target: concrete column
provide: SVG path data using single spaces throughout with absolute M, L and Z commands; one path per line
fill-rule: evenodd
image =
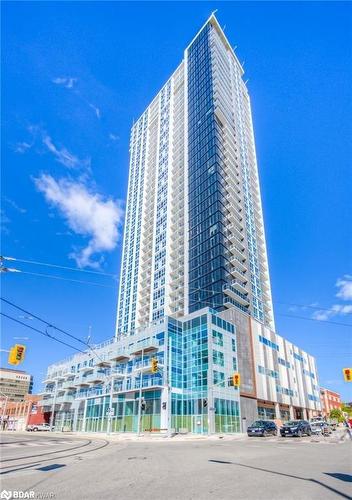
M 86 419 L 87 407 L 87 403 L 88 399 L 86 399 L 84 405 L 84 410 L 82 426 L 82 432 L 85 432 L 86 428 Z
M 78 416 L 79 402 L 78 404 L 74 402 L 73 404 L 74 414 L 72 426 L 72 431 L 76 431 L 77 425 Z
M 160 425 L 161 429 L 165 429 L 168 430 L 168 423 L 169 425 L 168 418 L 168 413 L 169 409 L 168 406 L 170 402 L 169 400 L 168 393 L 168 387 L 166 384 L 163 389 L 161 393 L 161 414 Z
M 289 406 L 290 419 L 293 420 L 294 418 L 294 410 L 292 405 Z
M 103 406 L 102 419 L 100 427 L 100 431 L 102 432 L 103 431 L 103 427 L 104 421 L 106 414 L 105 416 L 106 410 L 106 397 L 104 394 L 103 399 Z
M 309 419 L 308 418 L 307 408 L 306 410 L 306 408 L 302 408 L 303 418 L 305 420 Z
M 277 420 L 281 420 L 280 408 L 279 403 L 275 403 L 275 416 Z

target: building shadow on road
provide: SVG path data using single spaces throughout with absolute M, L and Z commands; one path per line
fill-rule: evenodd
M 227 464 L 235 465 L 241 467 L 247 468 L 264 472 L 281 476 L 288 477 L 316 484 L 323 487 L 348 500 L 351 500 L 351 497 L 336 489 L 330 486 L 325 484 L 322 482 L 312 478 L 306 478 L 290 474 L 284 473 L 279 472 L 263 468 L 251 466 L 243 464 L 230 461 L 224 461 L 212 459 L 207 460 L 212 463 Z M 325 473 L 325 474 L 342 480 L 349 481 L 346 479 L 342 479 L 341 476 L 352 477 L 346 474 L 332 473 Z
M 324 474 L 335 478 L 346 482 L 352 482 L 352 475 L 348 474 L 340 473 L 324 473 Z

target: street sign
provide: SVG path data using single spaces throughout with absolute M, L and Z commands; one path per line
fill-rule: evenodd
M 344 381 L 347 382 L 352 382 L 352 368 L 343 368 Z

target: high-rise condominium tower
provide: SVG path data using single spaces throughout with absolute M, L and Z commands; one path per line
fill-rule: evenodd
M 212 15 L 185 50 L 182 62 L 132 128 L 130 144 L 130 169 L 116 331 L 134 333 L 136 328 L 144 326 L 167 315 L 179 317 L 207 306 L 217 310 L 233 307 L 241 310 L 273 328 L 273 313 L 262 209 L 249 96 L 246 86 L 242 79 L 243 69 L 214 15 Z

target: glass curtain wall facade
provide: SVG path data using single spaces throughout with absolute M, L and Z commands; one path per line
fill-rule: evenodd
M 54 426 L 58 429 L 98 432 L 107 432 L 111 412 L 111 432 L 164 432 L 169 431 L 207 434 L 217 432 L 240 432 L 239 390 L 229 386 L 229 379 L 237 367 L 236 336 L 235 327 L 206 308 L 179 320 L 167 317 L 158 325 L 135 336 L 128 336 L 106 346 L 103 351 L 97 348 L 100 357 L 94 360 L 88 355 L 78 355 L 65 364 L 60 364 L 60 370 L 49 367 L 46 386 L 43 392 L 43 405 L 48 412 L 55 408 Z M 138 424 L 140 387 L 142 399 L 140 426 Z M 152 373 L 152 359 L 159 361 L 157 372 Z

